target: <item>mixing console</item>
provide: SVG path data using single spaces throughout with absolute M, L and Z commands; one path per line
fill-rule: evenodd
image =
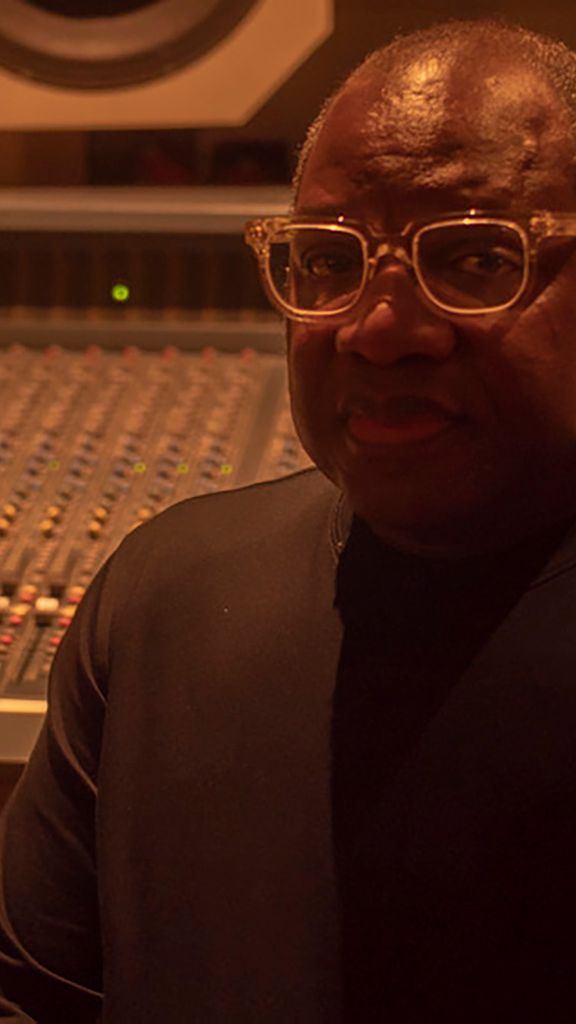
M 0 350 L 0 697 L 28 700 L 44 697 L 52 659 L 91 578 L 125 534 L 181 498 L 281 476 L 310 464 L 295 435 L 289 411 L 283 357 L 247 350 L 230 356 L 209 348 L 193 354 L 170 347 L 150 354 L 133 347 L 112 353 L 93 346 L 80 353 L 53 346 L 39 352 L 19 346 Z

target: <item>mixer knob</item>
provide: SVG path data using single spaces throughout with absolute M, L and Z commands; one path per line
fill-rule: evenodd
M 35 606 L 35 618 L 36 624 L 41 626 L 50 625 L 59 610 L 59 603 L 58 598 L 46 596 L 41 596 L 36 599 Z
M 53 536 L 55 524 L 52 519 L 43 519 L 39 525 L 39 529 L 45 538 L 49 538 Z

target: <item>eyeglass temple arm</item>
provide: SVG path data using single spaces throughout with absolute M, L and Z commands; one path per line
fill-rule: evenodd
M 534 215 L 530 221 L 530 226 L 533 231 L 541 237 L 555 236 L 560 237 L 564 236 L 567 237 L 576 236 L 576 214 L 572 213 L 558 213 L 542 212 Z
M 244 240 L 249 245 L 261 256 L 265 252 L 270 235 L 275 231 L 283 230 L 289 224 L 289 218 L 285 216 L 255 218 L 246 222 L 244 232 Z

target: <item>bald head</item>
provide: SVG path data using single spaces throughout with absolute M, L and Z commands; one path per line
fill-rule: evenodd
M 393 156 L 395 173 L 404 156 L 406 179 L 436 187 L 451 186 L 455 175 L 464 180 L 483 160 L 494 178 L 499 163 L 504 200 L 513 195 L 516 175 L 533 176 L 535 191 L 546 174 L 565 179 L 568 189 L 573 191 L 576 148 L 576 57 L 565 46 L 515 27 L 490 21 L 449 23 L 403 37 L 371 55 L 325 104 L 303 147 L 295 179 L 296 192 L 318 138 L 330 120 L 332 138 L 359 132 L 358 172 L 370 176 L 376 160 L 378 175 L 385 169 L 386 160 Z

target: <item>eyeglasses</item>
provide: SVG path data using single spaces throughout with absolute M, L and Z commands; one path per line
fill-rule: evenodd
M 547 238 L 576 238 L 576 214 L 541 212 L 516 220 L 471 209 L 466 214 L 448 215 L 435 222 L 411 222 L 398 234 L 376 234 L 369 228 L 341 217 L 336 220 L 316 220 L 275 217 L 251 220 L 246 224 L 245 240 L 256 254 L 264 285 L 271 301 L 290 319 L 309 322 L 339 316 L 353 308 L 374 276 L 381 260 L 392 257 L 410 270 L 429 301 L 443 311 L 460 315 L 478 315 L 502 311 L 514 305 L 528 291 L 540 243 Z

